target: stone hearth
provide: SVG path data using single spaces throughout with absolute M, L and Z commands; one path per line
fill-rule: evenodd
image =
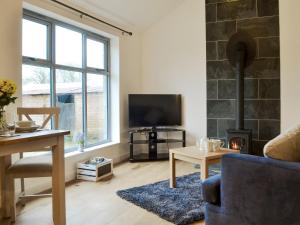
M 252 129 L 253 154 L 261 155 L 264 144 L 271 139 L 280 133 L 280 74 L 279 39 L 279 19 L 278 0 L 241 0 L 237 1 L 219 0 L 206 0 L 206 28 L 207 50 L 207 112 L 208 136 L 210 137 L 226 139 L 226 130 L 231 129 L 235 127 L 235 73 L 228 61 L 226 54 L 226 49 L 227 43 L 232 34 L 239 30 L 243 30 L 249 33 L 256 41 L 257 54 L 254 62 L 245 72 L 245 129 Z

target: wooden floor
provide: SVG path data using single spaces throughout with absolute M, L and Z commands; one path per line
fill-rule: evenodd
M 114 171 L 114 177 L 110 180 L 96 183 L 88 182 L 80 182 L 70 186 L 66 189 L 67 207 L 67 224 L 70 225 L 170 225 L 170 223 L 149 212 L 126 201 L 121 199 L 116 195 L 116 191 L 121 189 L 133 187 L 158 181 L 169 178 L 169 165 L 167 161 L 162 162 L 140 163 L 125 163 L 116 167 Z M 20 211 L 15 225 L 52 225 L 52 211 L 51 198 L 47 199 L 38 199 L 26 204 L 25 208 Z M 182 175 L 197 171 L 191 164 L 181 162 L 177 162 L 177 175 Z M 204 225 L 204 222 L 198 222 L 193 225 Z

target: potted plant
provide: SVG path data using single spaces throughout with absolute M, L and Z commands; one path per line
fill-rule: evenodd
M 14 103 L 17 98 L 12 96 L 16 93 L 17 88 L 15 82 L 11 80 L 1 79 L 0 80 L 0 134 L 2 134 L 5 132 L 6 126 L 5 115 L 5 111 L 4 107 L 10 105 L 8 104 Z

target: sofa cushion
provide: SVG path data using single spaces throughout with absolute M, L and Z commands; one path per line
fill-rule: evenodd
M 272 140 L 267 143 L 264 148 L 264 155 L 267 157 L 282 160 L 297 162 L 300 162 L 300 125 L 297 126 L 278 136 Z

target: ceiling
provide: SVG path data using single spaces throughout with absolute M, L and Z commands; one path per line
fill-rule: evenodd
M 140 31 L 144 31 L 163 17 L 175 8 L 185 0 L 72 0 L 73 3 L 101 17 L 102 18 L 106 18 L 121 25 L 128 26 L 132 27 Z

